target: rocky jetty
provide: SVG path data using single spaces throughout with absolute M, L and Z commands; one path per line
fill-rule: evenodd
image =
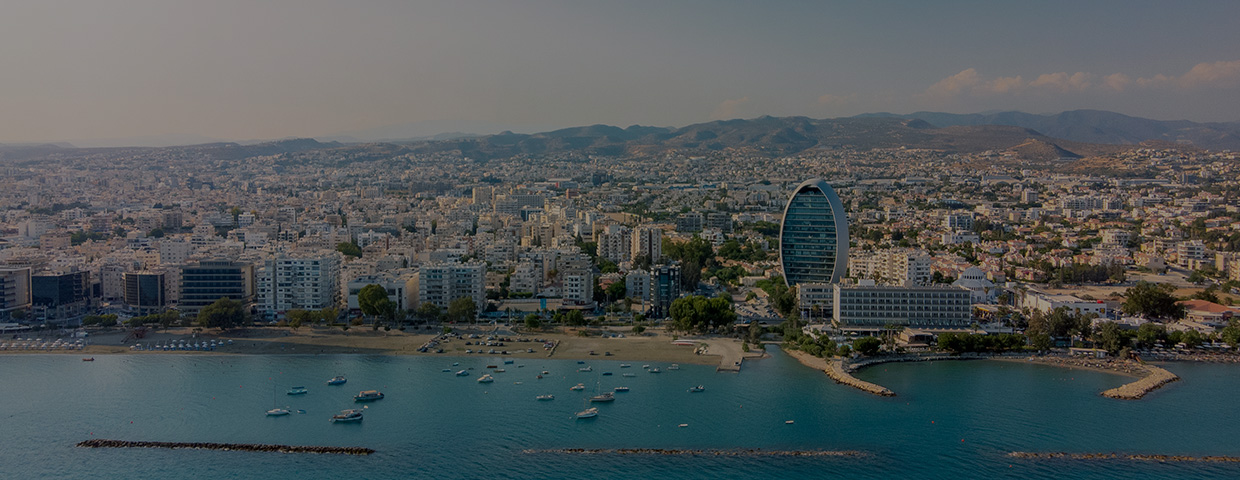
M 786 350 L 787 353 L 795 358 L 804 365 L 824 371 L 829 377 L 839 383 L 879 396 L 897 396 L 894 392 L 887 388 L 870 382 L 863 381 L 852 376 L 845 367 L 842 360 L 838 359 L 827 360 L 807 354 L 798 350 Z
M 1145 376 L 1133 382 L 1102 392 L 1103 396 L 1110 398 L 1132 400 L 1140 399 L 1146 394 L 1167 384 L 1179 380 L 1178 376 L 1162 368 L 1150 365 L 1144 365 L 1142 366 L 1147 373 Z
M 1043 460 L 1052 459 L 1083 460 L 1124 460 L 1170 462 L 1203 462 L 1226 463 L 1240 463 L 1240 457 L 1228 456 L 1197 456 L 1150 454 L 1095 453 L 1038 452 L 1037 452 L 1010 452 L 1007 457 L 1023 459 Z
M 594 449 L 568 448 L 566 449 L 531 450 L 523 450 L 524 454 L 576 454 L 593 455 L 597 454 L 608 455 L 652 455 L 675 456 L 685 455 L 698 456 L 762 457 L 866 457 L 870 454 L 859 451 L 801 450 L 728 449 L 724 450 L 674 449 L 644 448 L 618 449 Z
M 93 439 L 80 442 L 76 446 L 84 448 L 154 448 L 177 449 L 194 449 L 253 452 L 296 453 L 367 455 L 374 453 L 373 449 L 361 447 L 303 446 L 263 444 L 244 444 L 197 442 L 166 442 L 132 441 L 100 439 Z

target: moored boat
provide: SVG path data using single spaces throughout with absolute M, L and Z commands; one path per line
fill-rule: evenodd
M 267 411 L 266 414 L 268 416 L 280 416 L 289 415 L 290 411 L 286 409 L 278 408 L 274 408 Z
M 705 387 L 701 385 L 697 385 L 699 386 L 692 387 L 688 389 L 688 392 L 692 393 L 703 392 L 705 389 Z
M 601 403 L 612 402 L 615 400 L 615 396 L 613 392 L 606 392 L 601 394 L 590 397 L 589 401 L 595 403 Z
M 588 366 L 577 369 L 580 372 L 590 372 L 592 371 L 592 367 Z
M 545 394 L 547 395 L 540 395 L 536 396 L 536 400 L 543 401 L 554 400 L 554 396 L 550 394 Z
M 295 386 L 288 390 L 287 393 L 289 395 L 302 395 L 308 393 L 308 390 L 303 386 Z
M 576 413 L 576 418 L 579 419 L 593 418 L 598 416 L 598 409 L 593 407 Z
M 363 410 L 359 409 L 350 409 L 348 410 L 343 410 L 338 414 L 332 416 L 329 421 L 333 423 L 342 422 L 360 422 L 363 418 Z
M 494 381 L 494 378 L 489 374 L 484 374 L 483 376 L 479 377 L 476 381 L 480 383 L 490 383 Z
M 570 390 L 577 391 L 584 390 L 585 388 L 584 384 L 580 383 L 579 383 L 570 388 Z
M 681 367 L 677 364 L 673 364 L 666 368 L 669 370 L 679 370 L 680 368 Z
M 334 377 L 326 382 L 327 385 L 341 385 L 347 382 L 347 380 L 344 376 L 340 375 Z
M 614 388 L 615 393 L 616 392 L 627 392 L 629 391 L 629 387 L 625 386 L 619 386 Z
M 384 398 L 384 394 L 376 390 L 369 390 L 365 391 L 361 391 L 358 395 L 354 396 L 355 402 L 366 402 L 378 400 Z
M 82 358 L 82 361 L 87 362 L 93 362 L 95 358 L 91 357 L 86 357 L 88 358 Z
M 470 373 L 466 370 L 460 370 L 455 373 L 456 376 L 468 376 L 469 374 Z

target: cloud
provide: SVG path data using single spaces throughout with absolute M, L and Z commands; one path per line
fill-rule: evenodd
M 927 88 L 919 97 L 943 99 L 965 95 L 979 96 L 1044 92 L 1061 93 L 1100 92 L 1109 93 L 1124 92 L 1134 86 L 1143 89 L 1164 89 L 1187 90 L 1202 88 L 1228 88 L 1240 85 L 1240 60 L 1199 63 L 1180 76 L 1159 73 L 1151 76 L 1135 78 L 1120 72 L 1104 76 L 1087 72 L 1061 72 L 1041 74 L 1026 83 L 1020 76 L 989 78 L 982 75 L 974 68 L 969 68 L 939 81 Z
M 729 99 L 722 102 L 714 109 L 710 115 L 710 120 L 721 120 L 734 119 L 739 117 L 738 110 L 750 101 L 748 96 L 737 99 Z
M 1071 75 L 1064 72 L 1059 72 L 1048 74 L 1042 74 L 1028 84 L 1034 88 L 1046 88 L 1063 92 L 1083 91 L 1089 88 L 1093 85 L 1091 81 L 1094 75 L 1083 72 L 1077 72 Z
M 1237 85 L 1240 81 L 1240 60 L 1234 61 L 1222 61 L 1211 63 L 1199 63 L 1178 79 L 1179 86 L 1186 88 L 1192 88 L 1201 86 L 1224 87 Z

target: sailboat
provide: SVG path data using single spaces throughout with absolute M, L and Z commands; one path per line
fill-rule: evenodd
M 274 407 L 266 412 L 266 416 L 283 416 L 288 415 L 292 412 L 285 408 Z M 276 404 L 277 394 L 278 389 L 277 385 L 273 385 L 273 405 Z

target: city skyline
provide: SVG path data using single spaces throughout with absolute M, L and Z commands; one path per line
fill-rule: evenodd
M 1197 3 L 1192 8 L 1152 3 L 1107 2 L 1006 5 L 963 2 L 947 6 L 902 2 L 860 5 L 819 4 L 655 3 L 598 4 L 456 2 L 449 4 L 217 3 L 168 3 L 127 0 L 109 5 L 17 3 L 0 20 L 0 59 L 7 67 L 0 94 L 0 143 L 67 141 L 85 146 L 108 145 L 111 138 L 142 144 L 179 136 L 184 142 L 333 136 L 403 126 L 426 135 L 455 131 L 492 134 L 502 129 L 527 132 L 590 124 L 677 126 L 717 119 L 799 115 L 827 118 L 883 111 L 902 113 L 924 110 L 969 113 L 1010 109 L 1042 114 L 1087 107 L 1158 119 L 1235 122 L 1240 100 L 1240 62 L 1233 50 L 1240 36 L 1228 23 L 1240 10 L 1233 2 Z

